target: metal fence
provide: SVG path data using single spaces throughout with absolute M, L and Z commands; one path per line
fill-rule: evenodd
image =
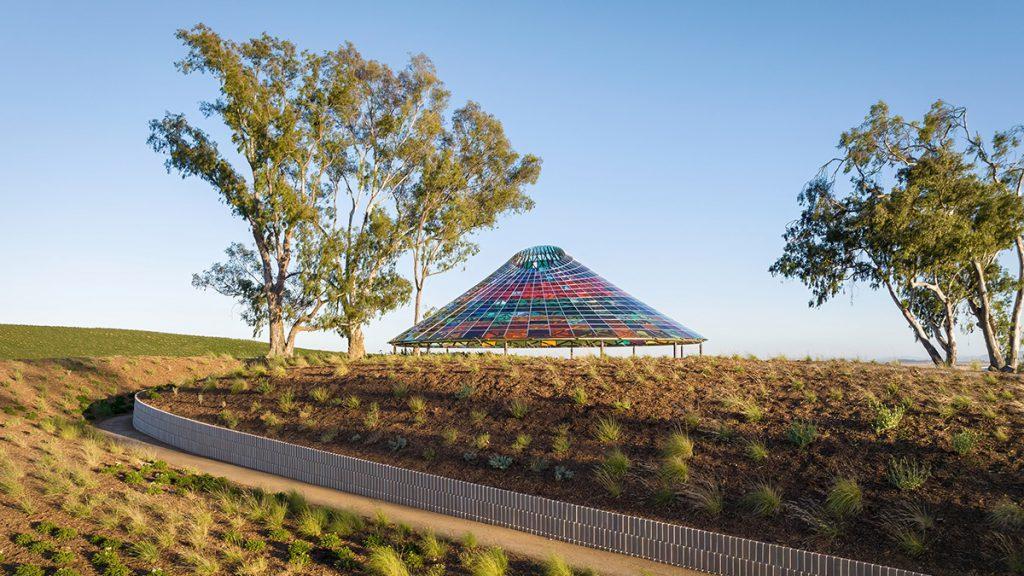
M 158 440 L 191 453 L 341 491 L 457 517 L 502 526 L 563 541 L 724 576 L 924 576 L 920 573 L 791 548 L 613 512 L 486 486 L 305 447 L 195 421 L 152 407 L 137 397 L 132 421 L 136 429 Z

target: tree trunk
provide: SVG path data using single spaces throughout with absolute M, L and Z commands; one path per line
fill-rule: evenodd
M 290 357 L 294 356 L 295 344 L 297 335 L 299 331 L 295 325 L 289 332 L 286 342 L 285 349 L 285 355 Z
M 284 322 L 280 311 L 275 312 L 272 310 L 270 314 L 269 329 L 270 346 L 267 357 L 291 356 L 290 352 L 287 348 L 284 332 Z
M 1011 370 L 1016 372 L 1019 367 L 1020 357 L 1021 335 L 1022 309 L 1024 309 L 1024 237 L 1018 236 L 1015 241 L 1018 263 L 1018 286 L 1011 318 L 1008 367 Z
M 422 284 L 415 288 L 414 320 L 414 325 L 420 323 L 421 311 L 421 302 L 423 290 Z
M 976 278 L 979 303 L 967 300 L 978 321 L 978 325 L 981 329 L 988 352 L 991 370 L 1000 370 L 1004 368 L 1005 362 L 998 337 L 993 326 L 991 315 L 991 303 L 984 270 L 979 262 L 973 261 Z
M 349 360 L 355 360 L 365 356 L 365 346 L 364 335 L 360 324 L 345 330 L 345 336 L 348 343 L 348 350 L 347 354 Z
M 945 362 L 942 356 L 930 340 L 927 334 L 914 314 L 899 298 L 892 286 L 890 281 L 886 278 L 885 283 L 891 297 L 894 302 L 900 309 L 915 335 L 917 339 L 925 349 L 933 363 L 937 366 L 943 366 Z

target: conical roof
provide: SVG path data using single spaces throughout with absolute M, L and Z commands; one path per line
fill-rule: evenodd
M 399 346 L 485 347 L 610 346 L 690 344 L 705 341 L 702 336 L 663 315 L 615 286 L 555 246 L 536 246 L 518 252 L 505 264 L 471 289 L 432 315 L 396 337 L 390 343 Z

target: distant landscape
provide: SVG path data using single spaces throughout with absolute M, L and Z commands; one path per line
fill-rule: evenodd
M 0 359 L 30 359 L 80 357 L 132 356 L 168 356 L 179 357 L 202 356 L 208 354 L 224 354 L 239 358 L 264 356 L 269 348 L 268 343 L 254 340 L 175 334 L 150 331 L 103 328 L 91 328 L 0 324 Z M 299 354 L 311 351 L 299 348 Z

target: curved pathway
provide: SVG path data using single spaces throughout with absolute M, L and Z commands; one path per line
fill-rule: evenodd
M 193 469 L 226 478 L 238 484 L 275 492 L 297 490 L 313 503 L 336 508 L 346 508 L 369 517 L 381 511 L 394 521 L 406 523 L 420 530 L 431 530 L 440 535 L 456 539 L 466 532 L 472 532 L 482 544 L 499 546 L 511 552 L 541 560 L 554 552 L 574 566 L 589 567 L 606 576 L 638 576 L 643 573 L 661 576 L 702 576 L 703 573 L 632 557 L 575 545 L 509 529 L 376 500 L 265 473 L 184 452 L 160 442 L 134 429 L 131 414 L 115 417 L 95 424 L 99 429 L 117 440 L 143 448 L 171 465 Z

